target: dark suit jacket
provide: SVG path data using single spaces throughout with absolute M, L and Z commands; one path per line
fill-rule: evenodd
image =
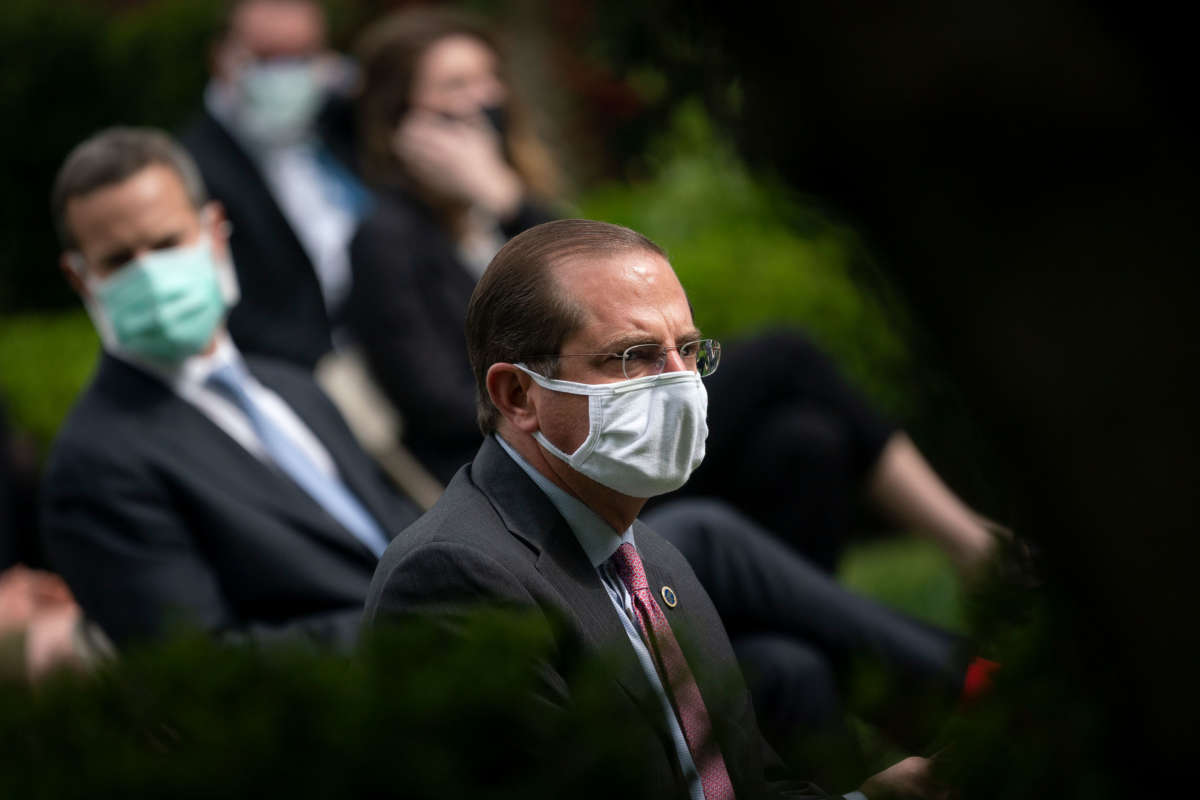
M 660 708 L 651 701 L 651 687 L 639 665 L 617 614 L 595 571 L 564 519 L 540 490 L 494 439 L 488 438 L 471 464 L 459 471 L 435 506 L 389 547 L 379 565 L 367 596 L 365 624 L 416 612 L 443 612 L 476 604 L 499 604 L 540 611 L 556 634 L 556 662 L 547 666 L 551 685 L 563 694 L 569 691 L 570 654 L 579 653 L 613 659 L 613 711 L 641 718 L 656 732 L 663 757 L 645 796 L 678 796 L 687 792 Z M 755 797 L 772 793 L 764 777 L 765 765 L 775 763 L 757 728 L 752 707 L 731 646 L 714 607 L 685 561 L 672 546 L 638 521 L 633 530 L 652 587 L 673 586 L 680 601 L 674 609 L 663 605 L 707 704 L 738 797 Z M 794 785 L 794 792 L 820 792 L 815 787 Z
M 360 225 L 350 247 L 353 283 L 344 314 L 346 324 L 357 340 L 377 382 L 404 418 L 404 444 L 443 484 L 472 457 L 482 441 L 475 420 L 475 379 L 468 360 L 464 329 L 467 307 L 477 279 L 461 262 L 455 245 L 431 208 L 399 189 L 378 192 L 374 209 Z M 546 210 L 526 201 L 502 228 L 508 237 L 553 218 Z
M 71 413 L 57 438 L 43 485 L 42 529 L 52 567 L 63 574 L 86 612 L 119 643 L 156 634 L 177 615 L 210 630 L 268 636 L 298 630 L 321 641 L 342 645 L 353 642 L 376 558 L 288 477 L 264 464 L 160 380 L 120 360 L 104 354 L 96 376 Z M 419 512 L 411 502 L 395 494 L 354 439 L 340 416 L 307 373 L 283 362 L 252 359 L 247 364 L 257 378 L 283 398 L 327 448 L 343 480 L 391 536 L 415 519 Z
M 257 166 L 218 120 L 203 110 L 179 138 L 197 163 L 211 198 L 221 202 L 232 225 L 230 245 L 241 289 L 241 298 L 228 319 L 229 331 L 242 351 L 283 359 L 310 369 L 332 348 L 331 325 L 313 264 L 271 193 Z

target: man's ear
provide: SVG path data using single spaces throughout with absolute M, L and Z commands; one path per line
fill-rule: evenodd
M 239 60 L 232 39 L 232 34 L 226 32 L 215 40 L 210 46 L 208 53 L 208 58 L 210 75 L 219 83 L 232 83 L 236 76 Z
M 81 297 L 86 299 L 90 296 L 81 273 L 83 262 L 81 254 L 76 251 L 65 251 L 60 254 L 59 265 L 61 270 L 72 289 Z
M 229 236 L 232 231 L 232 224 L 229 222 L 223 206 L 219 201 L 211 200 L 205 204 L 202 210 L 206 231 L 209 235 L 215 255 L 219 257 L 226 257 L 230 255 L 228 242 Z
M 510 363 L 494 363 L 489 369 L 486 378 L 486 384 L 490 399 L 507 421 L 521 431 L 530 435 L 539 428 L 536 408 L 528 392 L 532 382 L 529 376 Z

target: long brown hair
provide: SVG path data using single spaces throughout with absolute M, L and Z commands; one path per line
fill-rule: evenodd
M 364 172 L 369 181 L 383 185 L 412 185 L 393 149 L 392 140 L 398 124 L 411 107 L 411 95 L 417 68 L 421 58 L 430 47 L 448 36 L 465 35 L 481 41 L 497 56 L 501 78 L 508 87 L 506 148 L 514 168 L 532 193 L 547 199 L 553 198 L 559 189 L 559 172 L 548 150 L 535 134 L 527 112 L 513 88 L 507 69 L 503 50 L 497 37 L 481 19 L 460 11 L 443 8 L 415 7 L 395 12 L 370 25 L 359 37 L 354 50 L 363 74 L 362 90 L 358 103 L 358 125 Z

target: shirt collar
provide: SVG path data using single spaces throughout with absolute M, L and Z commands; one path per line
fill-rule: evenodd
M 308 152 L 312 150 L 313 144 L 311 137 L 306 137 L 296 142 L 276 144 L 255 141 L 244 133 L 238 119 L 238 105 L 236 89 L 230 85 L 213 79 L 209 81 L 204 91 L 203 100 L 205 109 L 230 135 L 239 146 L 256 161 L 275 155 L 297 152 Z
M 594 567 L 598 568 L 610 559 L 623 542 L 634 543 L 632 525 L 619 535 L 589 507 L 556 485 L 534 468 L 499 434 L 493 434 L 497 442 L 543 492 L 563 517 L 574 534 Z
M 156 376 L 177 392 L 193 388 L 202 387 L 209 376 L 218 368 L 227 364 L 237 365 L 242 373 L 246 371 L 239 351 L 227 332 L 223 330 L 217 334 L 216 345 L 212 353 L 202 353 L 190 356 L 179 363 L 171 365 L 147 360 L 117 349 L 109 350 L 110 354 Z

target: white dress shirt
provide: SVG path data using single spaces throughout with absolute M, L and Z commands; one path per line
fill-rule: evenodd
M 210 82 L 204 97 L 206 108 L 230 133 L 257 165 L 269 191 L 313 264 L 327 310 L 332 318 L 341 307 L 351 287 L 351 271 L 348 248 L 360 220 L 357 211 L 339 200 L 339 195 L 319 161 L 316 140 L 311 138 L 298 142 L 267 146 L 248 141 L 238 130 L 234 102 L 227 88 Z
M 683 774 L 688 778 L 690 798 L 700 800 L 704 798 L 700 779 L 673 708 L 638 628 L 630 594 L 608 560 L 622 544 L 628 542 L 636 546 L 631 527 L 619 535 L 589 508 L 554 484 L 530 465 L 500 436 L 496 434 L 495 439 L 546 495 L 566 521 L 590 560 L 620 617 L 624 628 L 639 662 L 659 700 L 669 727 Z M 869 800 L 860 791 L 855 791 L 842 795 L 846 800 Z
M 673 707 L 637 625 L 631 595 L 608 561 L 620 546 L 627 542 L 636 546 L 631 527 L 619 535 L 587 506 L 555 485 L 530 465 L 500 436 L 495 439 L 545 494 L 566 521 L 592 564 L 618 615 L 638 661 L 658 700 L 670 733 L 682 772 L 688 783 L 689 795 L 692 800 L 705 800 L 700 778 Z
M 270 457 L 248 417 L 237 405 L 206 384 L 208 377 L 221 365 L 241 362 L 241 356 L 228 334 L 223 331 L 218 334 L 217 346 L 212 353 L 195 355 L 174 366 L 160 365 L 114 349 L 108 350 L 111 354 L 162 380 L 173 392 L 193 406 L 255 457 L 273 467 Z M 338 477 L 336 466 L 328 451 L 316 436 L 279 395 L 263 385 L 247 370 L 242 370 L 246 377 L 246 388 L 258 407 L 307 455 L 322 473 L 331 477 Z

